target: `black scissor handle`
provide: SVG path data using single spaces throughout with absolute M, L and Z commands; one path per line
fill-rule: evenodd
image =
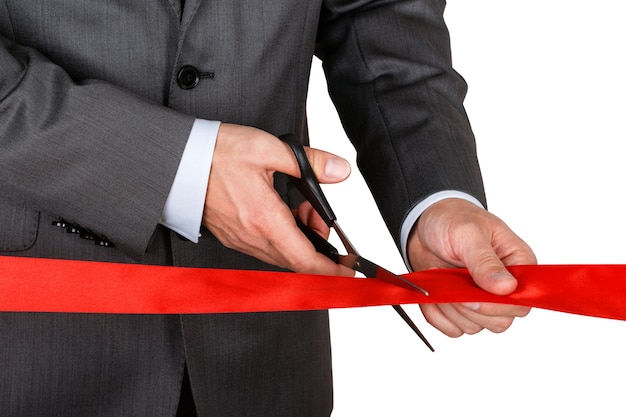
M 289 145 L 294 153 L 300 169 L 300 178 L 288 176 L 291 181 L 311 204 L 320 215 L 327 225 L 331 228 L 336 220 L 336 217 L 321 188 L 321 187 L 305 153 L 303 145 L 296 141 L 291 133 L 278 137 L 283 141 Z
M 315 247 L 316 251 L 324 255 L 336 263 L 339 263 L 339 252 L 334 246 L 312 229 L 307 226 L 298 219 L 296 217 L 296 222 L 299 228 L 303 233 Z

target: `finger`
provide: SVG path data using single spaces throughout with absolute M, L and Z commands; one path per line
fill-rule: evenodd
M 525 317 L 531 311 L 531 307 L 513 305 L 490 303 L 469 302 L 459 304 L 465 311 L 469 311 L 468 315 L 478 314 L 483 316 L 498 317 L 502 316 L 515 317 Z
M 503 263 L 506 265 L 532 265 L 537 264 L 537 258 L 533 251 L 528 244 L 516 235 L 512 230 L 509 229 L 505 232 L 512 237 L 496 248 L 497 252 L 502 254 L 501 258 Z
M 485 329 L 495 333 L 501 333 L 508 329 L 512 324 L 515 318 L 527 315 L 530 309 L 526 307 L 485 303 L 463 303 L 459 304 L 448 304 L 426 305 L 421 306 L 425 317 L 429 323 L 450 337 L 458 337 L 464 334 L 475 334 Z
M 486 328 L 485 324 L 489 321 L 485 319 L 477 319 L 475 316 L 479 315 L 477 313 L 471 314 L 465 314 L 462 308 L 457 304 L 441 304 L 440 309 L 446 316 L 451 321 L 465 334 L 476 334 Z
M 298 219 L 325 239 L 328 239 L 330 233 L 330 229 L 322 218 L 319 214 L 313 207 L 310 202 L 304 201 L 294 210 L 294 214 Z
M 451 320 L 447 316 L 441 309 L 441 305 L 435 304 L 423 304 L 419 306 L 425 318 L 428 323 L 449 337 L 456 338 L 463 335 L 464 331 Z
M 503 295 L 509 294 L 517 288 L 517 281 L 507 269 L 495 251 L 490 240 L 479 230 L 472 231 L 473 238 L 467 241 L 472 243 L 468 245 L 462 245 L 459 253 L 459 257 L 466 266 L 476 284 L 483 289 L 494 294 Z
M 298 228 L 293 217 L 289 220 L 284 220 L 285 227 L 281 227 L 279 232 L 271 235 L 272 239 L 270 245 L 278 256 L 284 258 L 289 268 L 295 272 L 316 274 L 331 275 L 354 276 L 354 271 L 341 265 L 337 264 L 324 255 L 317 252 L 314 246 Z
M 501 333 L 508 329 L 512 324 L 515 318 L 527 316 L 531 308 L 521 306 L 507 305 L 488 303 L 462 303 L 453 305 L 460 314 L 468 320 L 495 333 Z
M 509 294 L 517 288 L 517 282 L 504 265 L 536 264 L 537 260 L 531 248 L 502 221 L 488 212 L 483 212 L 486 218 L 486 226 L 485 231 L 491 231 L 489 235 L 476 233 L 483 238 L 476 239 L 478 244 L 470 246 L 470 252 L 475 251 L 467 261 L 467 266 L 478 285 L 491 292 L 502 295 Z
M 324 183 L 336 183 L 344 180 L 351 174 L 351 167 L 348 161 L 334 154 L 313 148 L 305 147 L 305 151 L 308 159 L 319 182 Z
M 284 227 L 284 223 L 276 223 L 276 227 L 272 227 L 272 233 L 257 228 L 254 234 L 259 239 L 253 240 L 242 237 L 236 239 L 235 244 L 231 246 L 229 240 L 225 240 L 226 246 L 246 253 L 267 263 L 289 269 L 295 272 L 310 274 L 353 276 L 355 271 L 337 264 L 325 256 L 317 252 L 312 244 L 297 227 Z
M 308 147 L 304 147 L 307 158 L 319 182 L 326 183 L 334 183 L 342 181 L 350 175 L 351 167 L 348 161 L 332 153 Z M 286 159 L 274 162 L 279 166 L 279 171 L 295 177 L 300 177 L 300 170 L 295 156 L 292 149 L 288 144 L 281 142 L 283 150 L 279 152 Z
M 269 237 L 266 253 L 273 257 L 274 262 L 269 262 L 283 266 L 295 272 L 301 273 L 340 276 L 354 276 L 355 271 L 351 269 L 338 264 L 323 254 L 319 253 L 312 242 L 307 238 L 297 226 L 293 217 L 289 217 L 291 218 L 282 220 L 272 228 L 273 232 L 263 233 Z

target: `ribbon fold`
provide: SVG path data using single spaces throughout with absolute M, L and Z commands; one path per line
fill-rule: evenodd
M 626 320 L 626 265 L 548 265 L 516 266 L 509 268 L 519 283 L 517 290 L 509 296 L 499 296 L 488 293 L 475 286 L 467 271 L 463 269 L 439 269 L 406 274 L 406 278 L 427 289 L 430 297 L 374 279 L 328 276 L 275 272 L 158 266 L 0 256 L 0 311 L 135 314 L 186 314 L 315 310 L 386 305 L 464 302 L 489 302 L 522 305 L 576 314 L 615 319 Z

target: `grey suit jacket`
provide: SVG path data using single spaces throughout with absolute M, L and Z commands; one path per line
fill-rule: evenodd
M 180 0 L 101 0 L 0 0 L 0 255 L 246 269 L 272 269 L 268 265 L 224 247 L 205 229 L 199 244 L 188 243 L 157 224 L 195 116 L 258 127 L 276 135 L 290 132 L 307 142 L 305 101 L 312 55 L 322 58 L 331 95 L 347 132 L 357 150 L 360 167 L 396 240 L 405 214 L 430 193 L 448 189 L 464 191 L 484 201 L 473 137 L 462 105 L 466 84 L 451 67 L 448 35 L 443 19 L 444 0 L 389 1 L 277 0 L 266 1 L 186 0 L 183 10 Z M 122 316 L 71 314 L 0 314 L 0 416 L 171 416 L 174 412 L 185 362 L 200 416 L 328 416 L 333 406 L 327 312 L 184 316 Z M 75 222 L 114 243 L 114 248 L 100 247 L 50 224 L 57 216 Z M 182 89 L 176 77 L 183 66 L 192 66 L 202 75 L 194 89 Z M 290 203 L 286 181 L 276 180 L 277 191 Z

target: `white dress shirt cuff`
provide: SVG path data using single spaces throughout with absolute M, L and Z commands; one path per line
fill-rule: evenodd
M 200 230 L 212 160 L 220 122 L 196 119 L 192 128 L 179 165 L 175 178 L 161 216 L 160 223 L 196 244 L 200 235 Z
M 481 202 L 469 194 L 463 192 L 450 190 L 446 190 L 432 194 L 418 204 L 409 212 L 402 225 L 400 239 L 402 255 L 405 263 L 409 271 L 413 271 L 408 258 L 407 246 L 409 236 L 415 224 L 423 212 L 432 205 L 444 199 L 451 198 L 457 198 L 464 199 L 480 207 L 484 208 Z

